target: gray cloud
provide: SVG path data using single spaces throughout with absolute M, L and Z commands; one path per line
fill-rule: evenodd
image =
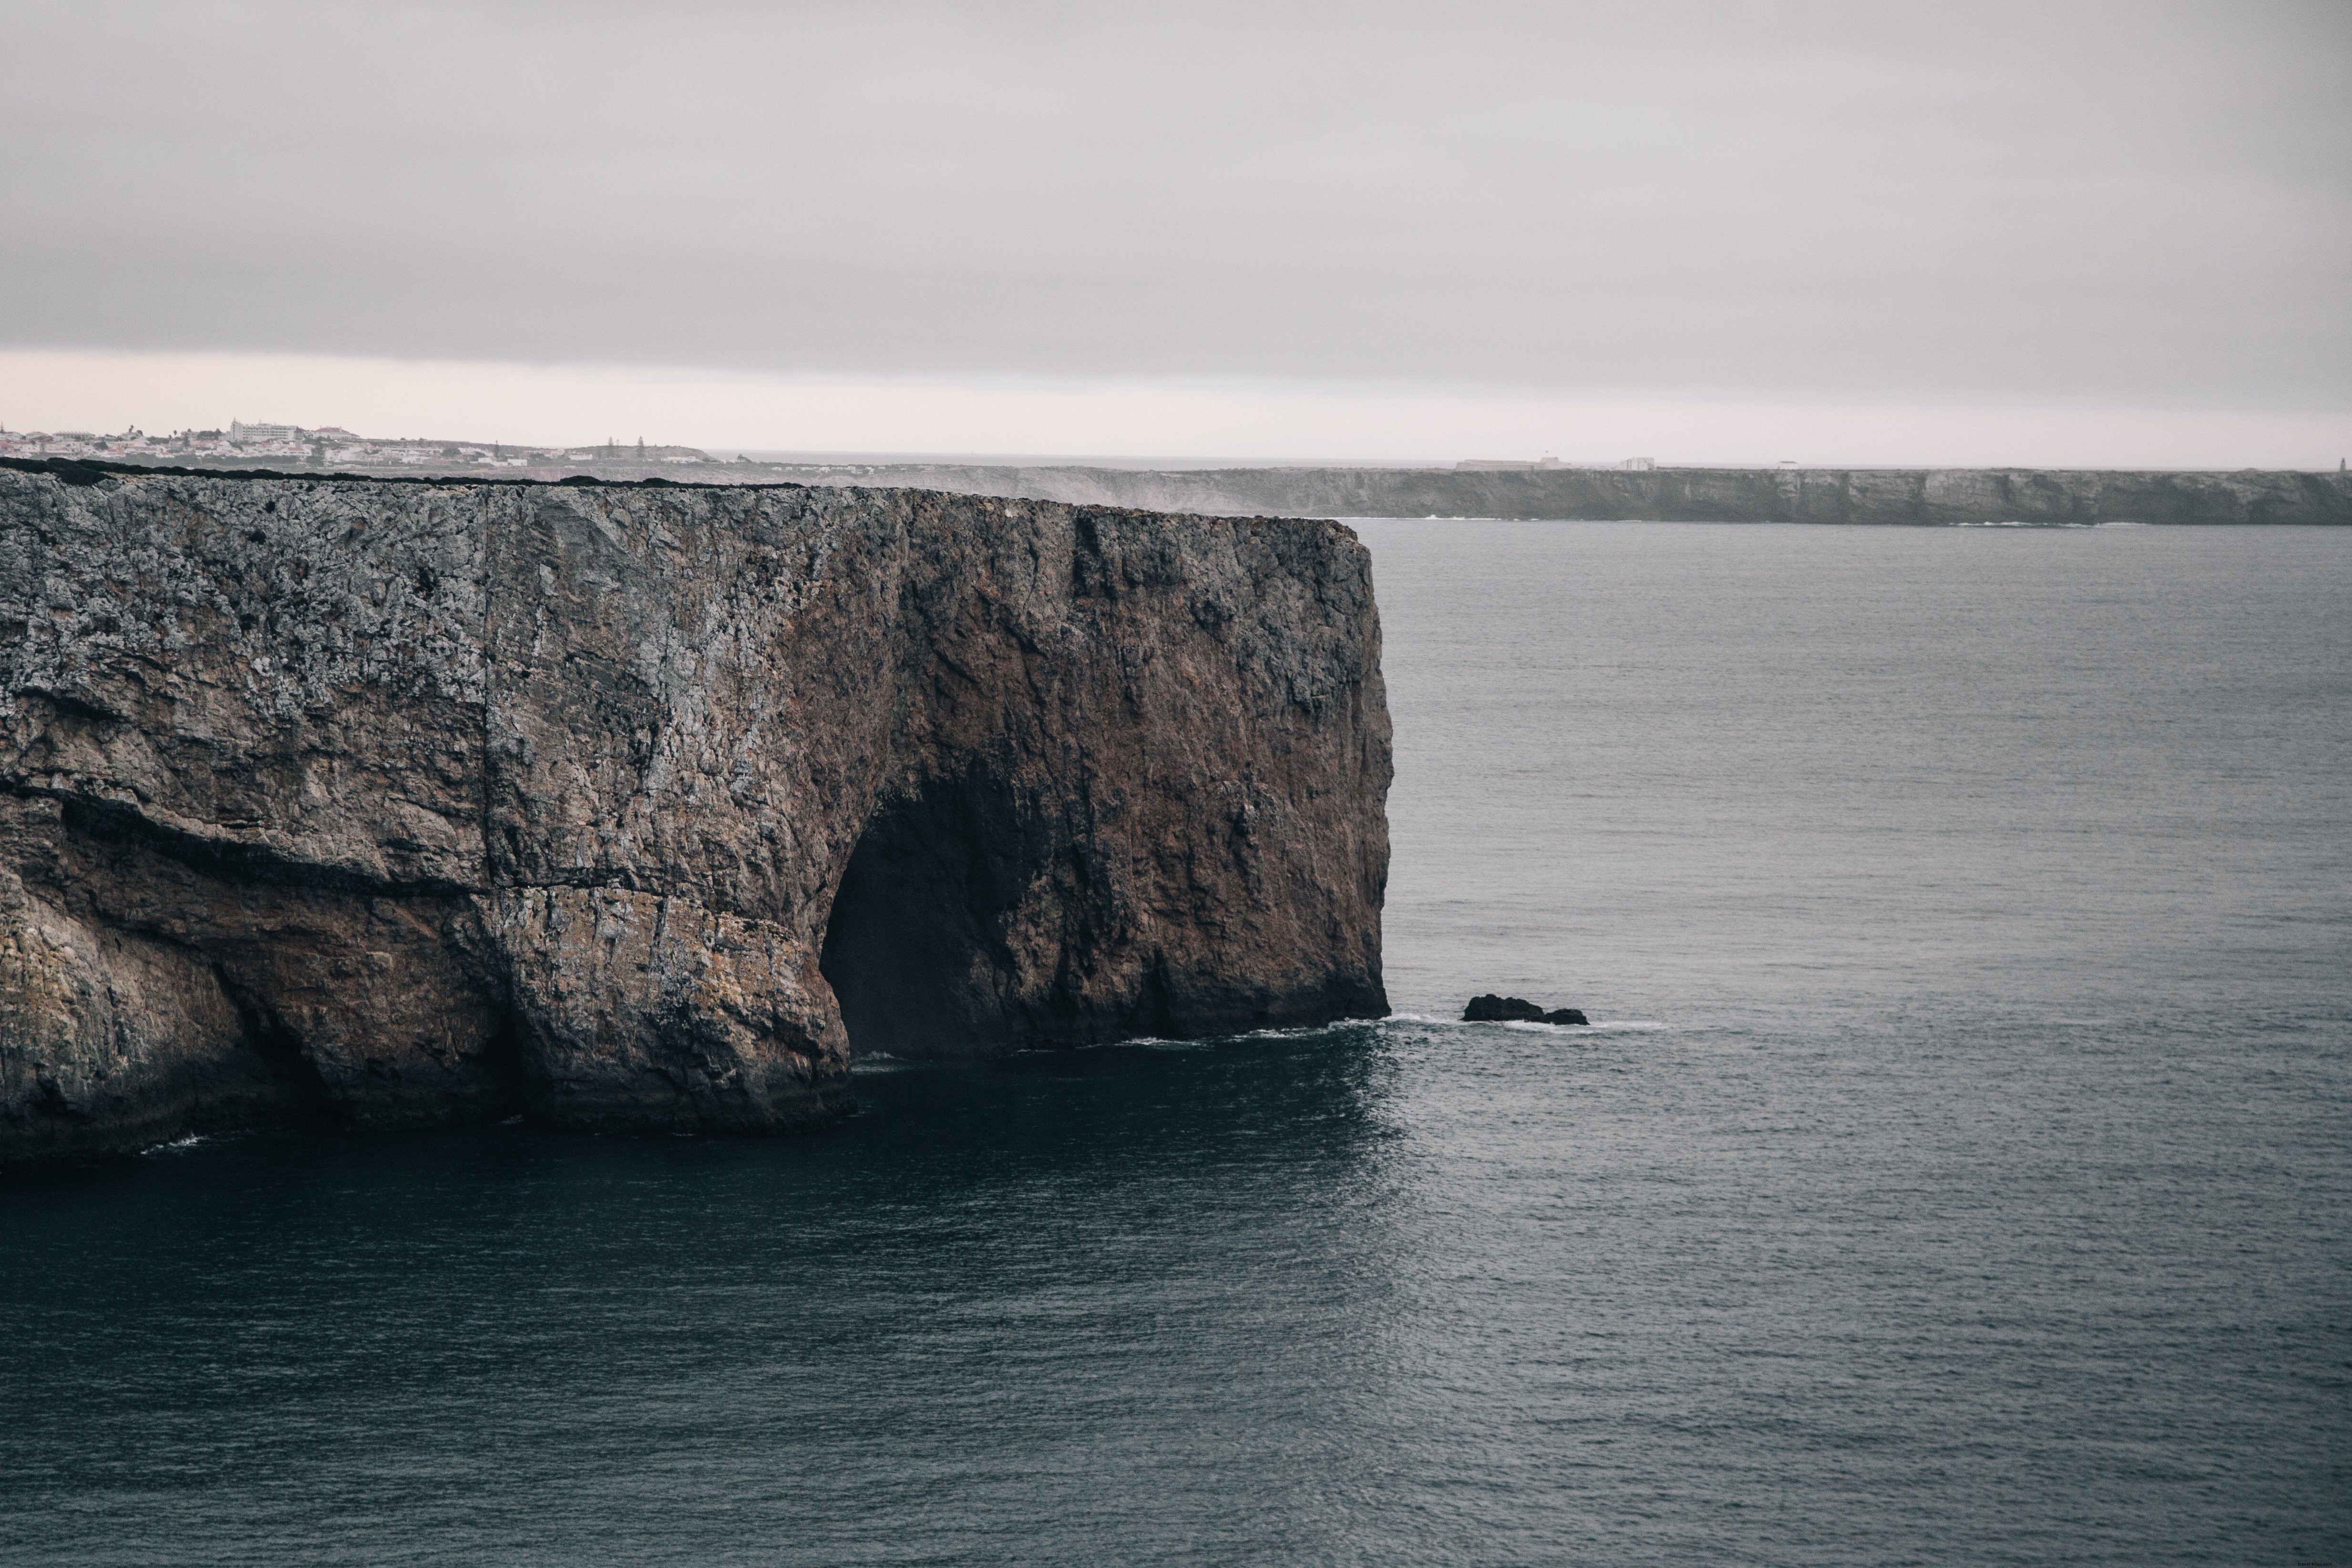
M 0 341 L 32 347 L 245 350 L 698 365 L 773 371 L 1266 375 L 1511 386 L 2102 399 L 2314 409 L 2352 403 L 2352 14 L 2341 5 L 1293 6 L 1269 3 L 1121 14 L 1099 5 L 0 5 L 15 70 L 1 99 Z

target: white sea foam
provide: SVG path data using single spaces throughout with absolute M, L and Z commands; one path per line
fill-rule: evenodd
M 1624 1019 L 1595 1019 L 1585 1025 L 1549 1024 L 1537 1020 L 1496 1020 L 1493 1023 L 1475 1022 L 1455 1018 L 1393 1012 L 1384 1022 L 1413 1024 L 1429 1027 L 1461 1029 L 1497 1027 L 1566 1034 L 1587 1034 L 1598 1031 L 1639 1031 L 1669 1030 L 1673 1025 L 1661 1020 Z
M 1009 1053 L 1017 1056 L 1055 1056 L 1068 1050 L 1089 1051 L 1135 1048 L 1160 1051 L 1177 1052 L 1207 1050 L 1226 1040 L 1247 1037 L 1212 1037 L 1194 1039 L 1172 1039 L 1161 1037 L 1143 1036 L 1080 1043 L 1073 1048 L 1051 1044 L 1023 1047 Z

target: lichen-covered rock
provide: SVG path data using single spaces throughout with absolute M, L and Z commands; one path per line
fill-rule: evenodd
M 301 1114 L 382 1125 L 523 1111 L 564 1124 L 757 1129 L 821 1122 L 846 1107 L 850 1048 L 926 1054 L 1149 1034 L 1191 1035 L 1378 1013 L 1389 741 L 1367 559 L 1349 532 L 1331 523 L 1187 518 L 901 491 L 446 484 L 45 472 L 0 468 L 0 1158 L 121 1147 L 188 1129 Z

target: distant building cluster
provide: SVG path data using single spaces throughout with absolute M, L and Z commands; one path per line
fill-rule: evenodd
M 1492 460 L 1471 459 L 1460 461 L 1455 465 L 1456 471 L 1542 471 L 1564 469 L 1646 471 L 1655 469 L 1654 458 L 1643 456 L 1611 461 L 1562 460 L 1549 454 L 1535 460 L 1503 459 Z
M 233 421 L 226 430 L 185 430 L 167 435 L 152 435 L 133 427 L 119 433 L 0 431 L 0 456 L 89 458 L 161 465 L 305 466 L 325 469 L 430 468 L 442 472 L 453 466 L 510 468 L 596 464 L 707 463 L 712 459 L 696 448 L 609 441 L 599 445 L 557 448 L 440 439 L 362 437 L 342 428 Z

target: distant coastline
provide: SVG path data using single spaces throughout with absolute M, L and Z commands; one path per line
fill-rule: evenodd
M 2125 522 L 2157 524 L 2352 524 L 2352 478 L 2340 473 L 2278 471 L 2200 472 L 1998 469 L 1706 468 L 1408 469 L 1346 467 L 1177 470 L 929 465 L 767 466 L 765 474 L 804 483 L 887 486 L 1180 512 L 1296 517 L 1483 517 L 1577 520 L 1759 521 L 1922 526 L 2008 523 L 2050 526 Z
M 18 436 L 0 460 L 214 471 L 551 482 L 570 477 L 714 485 L 775 484 L 895 488 L 1221 516 L 1782 522 L 1886 526 L 2076 526 L 2127 522 L 2158 525 L 2352 525 L 2352 477 L 2340 471 L 2251 470 L 2218 471 L 1979 468 L 1475 466 L 1471 467 L 1306 466 L 1149 467 L 978 462 L 730 461 L 691 447 L 623 445 L 528 449 L 485 443 L 403 442 L 246 451 L 226 446 L 173 450 L 163 441 L 110 439 L 106 449 L 24 451 Z

